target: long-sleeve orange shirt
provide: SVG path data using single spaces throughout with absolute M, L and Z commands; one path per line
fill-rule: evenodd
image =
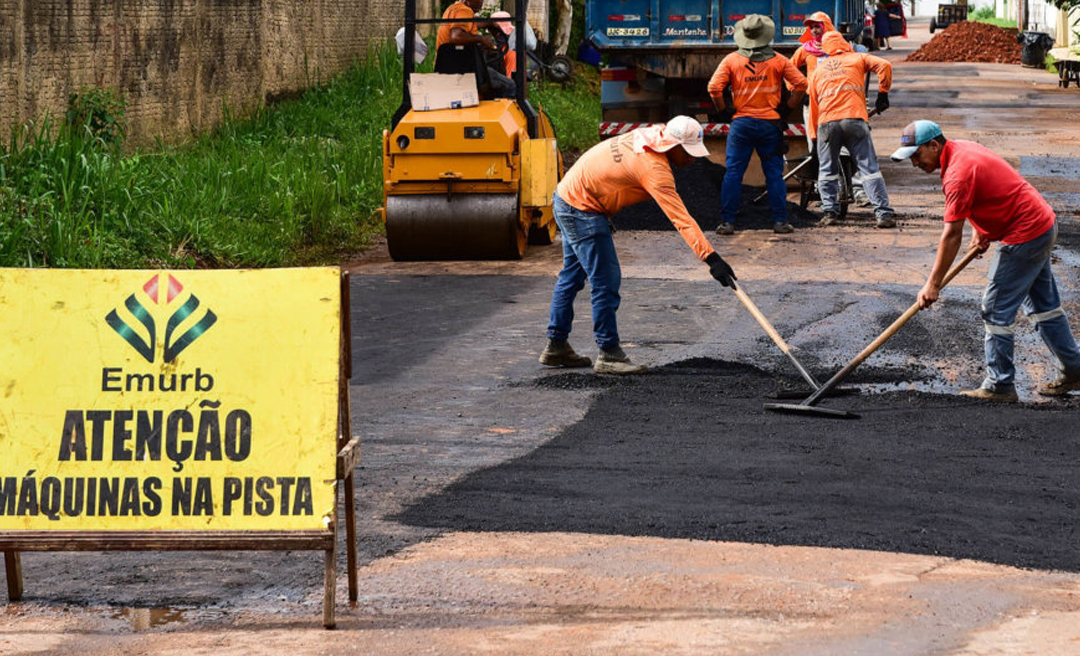
M 636 152 L 632 148 L 634 135 L 630 132 L 601 142 L 593 146 L 577 160 L 557 186 L 557 193 L 566 203 L 580 210 L 612 216 L 623 208 L 651 198 L 655 200 L 668 218 L 699 259 L 703 260 L 715 251 L 697 223 L 690 215 L 677 192 L 673 174 L 666 155 L 648 150 Z
M 812 138 L 816 137 L 817 129 L 825 123 L 843 119 L 855 118 L 869 120 L 866 104 L 865 86 L 867 72 L 872 71 L 877 75 L 879 92 L 888 92 L 891 87 L 892 75 L 892 66 L 887 60 L 869 54 L 852 52 L 849 45 L 847 50 L 831 54 L 828 42 L 834 40 L 834 35 L 842 41 L 843 37 L 833 31 L 825 36 L 826 50 L 830 55 L 826 58 L 820 59 L 809 81 L 810 115 L 809 131 Z
M 747 117 L 771 120 L 781 118 L 775 108 L 780 104 L 783 82 L 787 81 L 793 93 L 807 90 L 807 80 L 787 58 L 780 56 L 775 56 L 765 61 L 755 62 L 737 52 L 732 52 L 724 58 L 712 76 L 706 89 L 713 99 L 721 98 L 725 88 L 731 85 L 735 111 L 734 118 Z
M 815 69 L 819 58 L 815 55 L 811 54 L 805 50 L 805 46 L 801 46 L 791 55 L 791 62 L 797 69 L 805 66 L 806 70 L 806 76 L 809 77 Z

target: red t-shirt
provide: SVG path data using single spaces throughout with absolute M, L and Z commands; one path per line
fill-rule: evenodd
M 947 140 L 941 158 L 941 179 L 946 201 L 944 220 L 950 222 L 968 219 L 977 232 L 992 241 L 1000 241 L 1006 244 L 1020 244 L 1040 236 L 1053 226 L 1056 218 L 1052 208 L 1032 185 L 1001 157 L 989 149 L 977 143 L 963 140 Z

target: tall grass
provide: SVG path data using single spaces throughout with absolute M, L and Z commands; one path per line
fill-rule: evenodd
M 0 266 L 108 268 L 156 267 L 256 267 L 335 263 L 359 251 L 383 230 L 375 211 L 382 203 L 381 135 L 401 100 L 401 63 L 392 44 L 373 49 L 365 60 L 323 87 L 310 90 L 300 98 L 263 109 L 242 120 L 227 113 L 221 127 L 186 144 L 125 151 L 123 147 L 123 102 L 97 89 L 86 92 L 60 122 L 48 118 L 14 132 L 7 145 L 0 147 Z M 533 101 L 549 112 L 560 138 L 560 146 L 581 149 L 595 142 L 599 108 L 595 82 L 586 76 L 564 87 L 552 83 L 532 86 Z

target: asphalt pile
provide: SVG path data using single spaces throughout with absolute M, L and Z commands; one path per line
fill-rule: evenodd
M 714 230 L 721 223 L 720 202 L 720 193 L 726 168 L 707 159 L 699 159 L 693 165 L 673 170 L 677 189 L 689 213 L 704 231 Z M 655 201 L 650 200 L 625 208 L 611 218 L 617 229 L 632 230 L 674 230 L 673 226 Z M 767 198 L 754 203 L 754 198 L 761 194 L 762 188 L 743 185 L 736 223 L 737 229 L 764 229 L 773 227 L 772 215 Z M 801 208 L 798 204 L 787 202 L 788 220 L 796 228 L 814 226 L 818 219 L 817 215 Z
M 1020 64 L 1022 47 L 1017 41 L 1018 30 L 972 21 L 961 21 L 951 25 L 935 36 L 918 50 L 907 57 L 905 61 L 926 62 L 967 62 Z

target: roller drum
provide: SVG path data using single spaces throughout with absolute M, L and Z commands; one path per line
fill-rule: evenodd
M 386 205 L 386 234 L 390 256 L 395 260 L 459 260 L 482 259 L 517 259 L 522 257 L 524 241 L 519 226 L 518 194 L 458 194 L 448 199 L 446 195 L 400 195 L 388 197 Z

